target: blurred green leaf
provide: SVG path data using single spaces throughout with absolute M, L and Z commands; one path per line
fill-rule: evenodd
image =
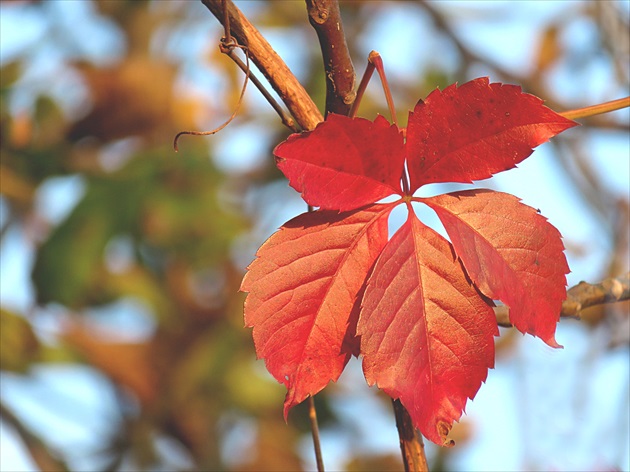
M 0 307 L 0 370 L 5 370 L 22 373 L 26 373 L 33 362 L 37 361 L 39 356 L 40 344 L 36 336 L 33 331 L 31 324 L 25 318 Z
M 6 63 L 0 67 L 0 94 L 4 95 L 8 90 L 19 78 L 22 73 L 23 68 L 22 61 L 15 60 Z
M 83 198 L 65 221 L 55 228 L 50 236 L 38 250 L 32 274 L 37 293 L 37 302 L 43 304 L 55 301 L 76 309 L 91 303 L 101 304 L 111 300 L 101 298 L 99 287 L 99 280 L 103 269 L 103 251 L 110 238 L 116 234 L 120 223 L 129 207 L 124 200 L 123 194 L 114 192 L 116 185 L 108 186 L 106 182 L 93 181 Z
M 105 247 L 114 236 L 130 235 L 138 250 L 146 245 L 148 249 L 167 250 L 201 267 L 213 266 L 228 257 L 232 241 L 246 227 L 244 218 L 223 208 L 219 200 L 219 187 L 223 177 L 212 165 L 210 160 L 192 156 L 182 158 L 164 149 L 137 155 L 120 171 L 88 178 L 86 194 L 70 214 L 51 234 L 38 251 L 32 275 L 37 292 L 37 301 L 43 304 L 55 301 L 76 309 L 91 304 L 108 303 L 118 292 L 108 293 L 104 284 L 107 278 L 104 256 Z M 141 263 L 152 263 L 142 259 Z

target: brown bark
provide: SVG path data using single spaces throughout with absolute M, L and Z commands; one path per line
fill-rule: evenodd
M 278 94 L 283 101 L 298 124 L 304 129 L 309 130 L 314 128 L 319 122 L 323 121 L 323 116 L 310 97 L 288 67 L 259 32 L 230 0 L 200 0 L 223 25 L 224 15 L 223 4 L 227 6 L 231 35 L 237 40 L 240 45 L 247 47 L 252 61 L 267 79 L 272 87 Z
M 406 472 L 412 471 L 417 472 L 424 472 L 429 470 L 424 449 L 424 445 L 422 437 L 418 430 L 414 428 L 411 418 L 408 412 L 399 400 L 392 400 L 396 420 L 396 424 L 399 436 L 401 451 Z
M 600 283 L 596 284 L 590 284 L 583 281 L 571 288 L 567 292 L 567 299 L 563 302 L 560 316 L 578 319 L 580 319 L 580 311 L 592 306 L 622 301 L 630 299 L 630 272 L 618 277 L 606 279 Z M 500 306 L 495 308 L 495 314 L 499 325 L 503 327 L 512 327 L 509 318 L 509 310 L 507 306 Z
M 303 129 L 313 129 L 323 118 L 309 96 L 286 65 L 257 30 L 229 0 L 200 0 L 225 27 L 225 15 L 222 5 L 226 5 L 230 26 L 230 35 L 237 39 L 239 44 L 247 47 L 252 61 L 261 71 L 281 98 L 293 116 Z M 341 24 L 340 14 L 337 0 L 306 0 L 310 21 L 319 37 L 326 72 L 327 86 L 326 110 L 330 112 L 348 115 L 355 98 L 354 85 L 355 76 Z M 409 414 L 399 401 L 393 401 L 405 470 L 421 472 L 428 471 L 422 435 L 414 428 Z M 323 471 L 323 464 L 318 456 L 318 465 Z
M 355 73 L 348 49 L 342 23 L 339 6 L 337 0 L 306 0 L 307 9 L 310 22 L 318 36 L 324 64 L 327 90 L 326 99 L 326 113 L 335 113 L 347 116 L 356 97 L 355 86 Z

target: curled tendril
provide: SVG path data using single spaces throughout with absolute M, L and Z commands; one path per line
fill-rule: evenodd
M 226 54 L 234 59 L 236 57 L 234 51 L 236 48 L 241 49 L 244 53 L 246 61 L 245 77 L 239 98 L 233 113 L 221 126 L 209 131 L 181 131 L 174 137 L 173 145 L 175 152 L 178 152 L 178 144 L 179 138 L 183 135 L 206 136 L 215 134 L 225 128 L 236 116 L 238 114 L 249 79 L 250 75 L 250 64 L 249 53 L 247 47 L 239 44 L 228 32 L 221 40 L 219 47 L 222 53 Z

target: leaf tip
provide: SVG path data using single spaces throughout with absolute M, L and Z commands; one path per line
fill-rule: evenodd
M 452 427 L 452 425 L 444 421 L 439 421 L 437 424 L 437 430 L 439 435 L 442 440 L 442 447 L 452 448 L 455 444 L 455 440 L 447 438 L 448 435 Z
M 554 335 L 553 334 L 550 338 L 544 339 L 543 340 L 547 345 L 553 348 L 558 349 L 564 349 L 564 346 L 559 344 L 556 340 Z

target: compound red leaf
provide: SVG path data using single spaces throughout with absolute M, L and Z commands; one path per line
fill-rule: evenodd
M 523 204 L 513 195 L 487 190 L 471 190 L 443 195 L 421 200 L 436 211 L 469 275 L 480 291 L 490 298 L 502 300 L 510 309 L 510 318 L 515 327 L 524 333 L 528 333 L 539 337 L 550 346 L 559 347 L 555 339 L 555 332 L 561 309 L 562 302 L 566 297 L 566 276 L 569 269 L 563 252 L 564 248 L 559 231 L 534 209 Z
M 352 314 L 358 310 L 357 295 L 363 286 L 367 274 L 388 239 L 387 218 L 392 206 L 375 205 L 361 210 L 345 213 L 321 210 L 300 215 L 287 223 L 261 246 L 242 283 L 241 290 L 249 292 L 245 304 L 245 324 L 252 327 L 257 356 L 264 359 L 269 372 L 288 389 L 284 407 L 285 419 L 290 408 L 323 389 L 329 381 L 336 381 L 351 356 L 352 346 L 349 340 L 355 333 L 357 317 Z
M 249 292 L 245 306 L 245 323 L 253 328 L 256 351 L 274 377 L 288 388 L 283 412 L 324 388 L 329 381 L 338 379 L 350 356 L 361 351 L 366 379 L 402 401 L 416 425 L 428 439 L 443 445 L 453 422 L 459 419 L 469 398 L 474 397 L 493 363 L 496 322 L 486 297 L 503 300 L 510 308 L 511 320 L 520 331 L 541 337 L 547 344 L 556 347 L 555 330 L 565 290 L 567 266 L 559 233 L 541 216 L 511 195 L 487 191 L 467 191 L 424 199 L 410 197 L 424 183 L 479 181 L 515 166 L 531 154 L 534 147 L 576 124 L 551 111 L 536 97 L 522 93 L 520 87 L 489 82 L 486 77 L 431 93 L 410 115 L 406 133 L 380 116 L 373 121 L 332 115 L 312 131 L 293 135 L 275 148 L 277 164 L 307 203 L 321 209 L 288 222 L 261 247 L 240 288 Z M 387 217 L 393 205 L 372 205 L 390 194 L 401 195 L 411 210 L 410 201 L 422 201 L 435 210 L 451 238 L 453 245 L 418 221 L 414 213 L 387 244 Z
M 374 122 L 360 118 L 352 119 L 344 116 L 332 114 L 312 131 L 293 135 L 275 148 L 274 153 L 277 159 L 277 166 L 285 175 L 294 189 L 301 193 L 304 200 L 310 205 L 324 209 L 347 211 L 369 204 L 396 193 L 400 194 L 405 153 L 402 134 L 397 127 L 389 124 L 385 118 L 378 116 Z
M 495 83 L 490 84 L 488 78 L 477 78 L 458 87 L 454 84 L 441 91 L 435 90 L 424 101 L 420 100 L 409 117 L 407 132 L 407 160 L 412 192 L 424 184 L 443 182 L 465 182 L 488 178 L 494 174 L 514 167 L 532 153 L 532 149 L 559 133 L 578 124 L 557 114 L 543 105 L 543 101 L 537 97 L 522 92 L 520 87 Z
M 468 398 L 473 398 L 487 376 L 487 369 L 494 366 L 494 349 L 493 336 L 499 334 L 493 310 L 470 284 L 449 243 L 434 231 L 422 224 L 412 212 L 408 220 L 391 239 L 376 262 L 364 295 L 357 331 L 361 338 L 361 348 L 365 376 L 370 385 L 376 384 L 393 398 L 399 398 L 409 412 L 416 427 L 431 441 L 445 445 L 453 444 L 446 437 L 454 422 L 460 418 Z

